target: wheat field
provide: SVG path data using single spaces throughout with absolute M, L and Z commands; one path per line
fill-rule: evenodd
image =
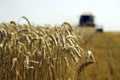
M 95 59 L 93 53 L 89 50 L 85 49 L 85 51 L 81 46 L 86 43 L 87 43 L 89 39 L 91 39 L 95 32 L 95 30 L 91 28 L 82 30 L 81 28 L 71 26 L 69 23 L 65 22 L 62 24 L 63 25 L 50 27 L 51 26 L 35 26 L 31 24 L 29 20 L 25 17 L 21 17 L 27 21 L 27 23 L 21 25 L 13 21 L 10 21 L 10 23 L 1 23 L 0 26 L 0 80 L 78 80 L 82 79 L 82 73 L 86 67 L 94 63 Z
M 93 51 L 96 61 L 96 63 L 92 65 L 91 65 L 85 69 L 85 73 L 84 78 L 86 80 L 95 80 L 93 79 L 98 80 L 120 80 L 120 62 L 119 64 L 120 60 L 120 32 L 105 32 L 103 33 L 96 33 L 94 37 L 93 36 L 92 40 L 89 41 L 88 44 L 85 45 L 85 48 L 87 48 Z
M 37 26 L 31 24 L 29 20 L 25 17 L 21 17 L 26 20 L 27 23 L 23 24 L 19 24 L 14 21 L 10 21 L 10 23 L 0 23 L 0 80 L 120 80 L 119 73 L 120 75 L 120 68 L 119 64 L 120 60 L 119 58 L 120 56 L 119 51 L 120 53 L 120 33 L 111 32 L 107 32 L 101 33 L 96 32 L 95 28 L 88 27 L 84 28 L 77 27 L 75 26 L 71 26 L 69 23 L 65 22 L 59 26 L 41 26 L 37 25 Z

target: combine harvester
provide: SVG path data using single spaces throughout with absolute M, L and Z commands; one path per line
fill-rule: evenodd
M 91 13 L 84 13 L 80 16 L 79 25 L 81 27 L 94 27 L 92 28 L 96 27 L 96 31 L 99 32 L 103 32 L 103 28 L 99 26 L 98 28 L 95 23 L 95 18 L 94 20 L 95 16 Z

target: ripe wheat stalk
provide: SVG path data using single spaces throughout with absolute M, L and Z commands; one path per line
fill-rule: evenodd
M 87 36 L 90 37 L 92 36 L 92 32 L 90 36 L 83 33 L 85 33 L 86 32 L 77 31 L 76 27 L 71 26 L 69 23 L 65 22 L 60 26 L 56 27 L 49 27 L 45 26 L 45 27 L 40 26 L 36 27 L 32 25 L 31 24 L 27 17 L 23 16 L 21 17 L 27 21 L 27 24 L 23 25 L 21 25 L 13 21 L 11 21 L 9 25 L 9 23 L 4 23 L 0 24 L 0 55 L 8 56 L 10 58 L 2 57 L 4 58 L 0 58 L 0 61 L 3 63 L 2 68 L 4 68 L 3 71 L 3 73 L 0 72 L 1 74 L 6 73 L 10 76 L 12 76 L 10 73 L 11 70 L 13 75 L 14 76 L 15 76 L 21 80 L 25 80 L 29 73 L 30 78 L 34 80 L 38 79 L 38 78 L 43 80 L 46 79 L 52 79 L 50 80 L 57 79 L 73 80 L 77 79 L 76 76 L 70 71 L 74 71 L 78 70 L 78 74 L 82 72 L 85 68 L 86 67 L 91 64 L 95 62 L 92 62 L 95 60 L 93 54 L 89 53 L 90 54 L 85 53 L 81 46 L 80 45 L 80 41 L 84 41 L 81 43 L 85 42 L 84 40 L 88 39 Z M 85 63 L 82 59 L 87 56 L 87 60 L 89 58 L 93 59 Z M 6 80 L 10 79 L 6 76 L 8 75 L 0 75 L 0 79 L 3 80 L 2 78 L 5 77 L 5 80 Z M 7 65 L 11 65 L 10 67 L 4 66 L 6 63 L 10 63 Z M 34 74 L 32 74 L 32 71 L 33 70 L 35 70 Z M 10 77 L 12 79 L 11 80 L 16 78 L 14 77 Z M 35 76 L 35 77 L 32 75 L 37 74 Z M 82 56 L 85 54 L 86 54 L 86 56 Z M 31 73 L 26 72 L 29 71 L 31 72 Z M 20 75 L 18 77 L 17 74 L 18 74 Z M 5 70 L 8 69 L 8 71 Z M 78 35 L 81 34 L 83 35 Z M 79 65 L 79 70 L 78 68 Z M 22 74 L 19 73 L 24 73 Z M 47 78 L 46 76 L 47 73 Z M 71 74 L 72 76 L 69 75 Z

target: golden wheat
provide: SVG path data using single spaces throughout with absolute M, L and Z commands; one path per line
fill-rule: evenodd
M 0 24 L 1 28 L 0 26 L 0 55 L 8 56 L 9 58 L 4 59 L 0 59 L 1 62 L 4 62 L 2 66 L 3 70 L 3 73 L 1 71 L 0 74 L 7 73 L 6 74 L 5 76 L 4 74 L 5 80 L 8 80 L 8 75 L 14 77 L 10 77 L 11 80 L 15 79 L 20 80 L 25 80 L 28 78 L 25 78 L 29 75 L 30 78 L 28 79 L 32 80 L 42 79 L 43 80 L 48 79 L 53 80 L 57 79 L 61 80 L 63 79 L 68 80 L 73 80 L 77 79 L 76 75 L 75 74 L 77 74 L 76 70 L 78 70 L 78 72 L 82 72 L 84 68 L 90 64 L 92 63 L 90 62 L 85 62 L 81 59 L 83 58 L 83 59 L 87 57 L 92 59 L 93 61 L 95 60 L 93 54 L 87 54 L 84 56 L 83 56 L 85 53 L 81 46 L 80 45 L 79 39 L 84 42 L 84 40 L 89 39 L 85 37 L 90 37 L 94 34 L 92 32 L 91 34 L 86 36 L 84 30 L 82 33 L 78 31 L 76 32 L 74 31 L 78 30 L 69 24 L 70 23 L 64 22 L 61 26 L 55 27 L 47 27 L 35 26 L 31 25 L 30 21 L 24 16 L 21 17 L 26 20 L 28 24 L 20 25 L 13 21 L 10 22 L 10 24 L 4 23 Z M 9 67 L 3 65 L 6 65 L 7 62 Z M 0 76 L 1 78 L 0 79 L 3 80 L 1 74 Z M 11 74 L 10 75 L 10 70 L 13 73 Z M 6 69 L 8 69 L 8 74 L 6 70 Z M 70 72 L 73 71 L 74 71 L 74 75 L 73 73 Z M 82 36 L 80 35 L 78 34 L 82 34 Z

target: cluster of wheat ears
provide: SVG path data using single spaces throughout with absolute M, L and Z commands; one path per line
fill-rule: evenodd
M 81 76 L 80 76 L 85 67 L 95 62 L 94 57 L 91 51 L 85 52 L 80 46 L 81 43 L 85 43 L 85 41 L 89 40 L 89 36 L 88 35 L 86 39 L 85 31 L 82 31 L 82 30 L 75 27 L 72 27 L 69 23 L 65 22 L 60 26 L 51 27 L 35 26 L 31 25 L 30 21 L 25 17 L 21 17 L 26 20 L 27 24 L 20 25 L 13 21 L 9 23 L 1 23 L 0 26 L 0 80 L 75 80 L 80 79 Z M 87 30 L 88 34 L 86 34 L 92 36 L 91 32 L 94 33 L 91 31 Z

